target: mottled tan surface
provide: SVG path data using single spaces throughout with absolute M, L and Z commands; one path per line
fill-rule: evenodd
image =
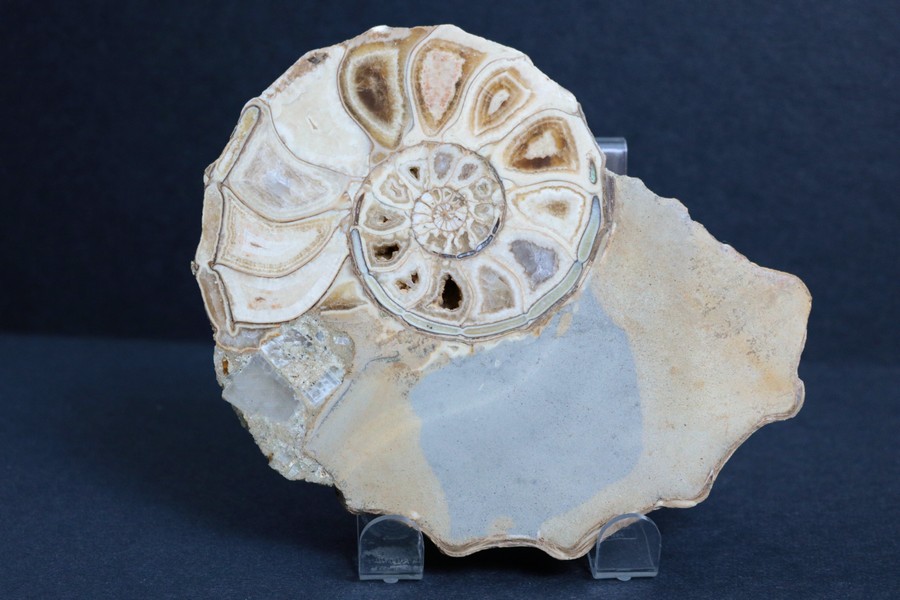
M 564 559 L 585 553 L 601 525 L 618 514 L 667 506 L 689 507 L 705 498 L 716 474 L 735 448 L 757 427 L 799 411 L 804 389 L 796 375 L 810 304 L 809 294 L 798 278 L 754 265 L 690 220 L 682 204 L 649 192 L 639 180 L 610 174 L 574 98 L 536 69 L 525 55 L 449 26 L 408 29 L 376 28 L 348 42 L 308 53 L 246 107 L 224 152 L 206 171 L 202 236 L 193 266 L 215 334 L 217 377 L 273 467 L 289 478 L 336 485 L 352 510 L 402 514 L 416 521 L 445 553 L 466 554 L 490 546 L 530 545 Z M 503 377 L 543 384 L 558 376 L 541 370 L 541 350 L 572 353 L 578 369 L 632 395 L 619 398 L 567 378 L 549 400 L 527 386 L 513 399 L 470 394 L 459 398 L 459 413 L 437 404 L 480 377 Z M 629 440 L 595 484 L 576 468 L 572 439 L 575 428 L 552 423 L 607 424 L 618 418 Z M 461 422 L 493 433 L 489 451 L 457 438 Z M 560 473 L 571 473 L 548 497 L 558 504 L 522 497 L 522 489 L 546 491 Z M 533 465 L 534 485 L 510 475 L 504 461 Z M 486 489 L 470 519 L 457 499 Z M 615 446 L 579 433 L 585 437 L 579 455 Z M 456 370 L 468 379 L 440 387 L 435 376 Z M 537 356 L 529 365 L 501 364 L 507 356 Z M 598 323 L 596 340 L 584 336 L 584 322 Z M 507 419 L 530 432 L 518 443 L 523 431 L 503 431 Z M 252 399 L 253 389 L 287 390 Z M 423 390 L 443 389 L 439 398 L 422 397 Z M 470 368 L 493 356 L 476 375 Z
M 644 419 L 645 450 L 637 467 L 625 478 L 597 494 L 589 503 L 546 522 L 541 532 L 564 548 L 563 554 L 582 553 L 588 549 L 599 526 L 586 532 L 583 523 L 600 523 L 619 513 L 648 511 L 660 507 L 690 507 L 706 498 L 716 475 L 738 445 L 760 426 L 795 415 L 804 401 L 804 386 L 796 373 L 804 343 L 811 298 L 804 284 L 796 276 L 756 266 L 729 246 L 716 241 L 701 225 L 690 220 L 687 210 L 677 200 L 657 197 L 637 179 L 612 175 L 615 204 L 613 233 L 605 254 L 595 263 L 589 283 L 614 321 L 627 333 L 635 357 Z

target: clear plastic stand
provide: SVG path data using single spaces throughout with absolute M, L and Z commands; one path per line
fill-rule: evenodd
M 358 557 L 359 580 L 380 580 L 394 584 L 400 580 L 422 580 L 424 571 L 424 542 L 422 533 L 414 521 L 399 515 L 364 515 L 357 515 Z M 655 577 L 658 572 L 661 543 L 659 531 L 653 521 L 641 514 L 625 514 L 615 518 L 601 529 L 596 544 L 588 555 L 591 572 L 595 579 L 616 579 L 627 581 L 634 577 Z M 607 169 L 619 175 L 627 175 L 627 141 L 621 137 L 597 137 L 596 142 L 605 155 Z
M 599 147 L 606 157 L 606 168 L 616 174 L 623 175 L 627 175 L 627 165 L 628 151 L 626 139 L 622 137 L 597 137 L 595 139 Z
M 400 580 L 419 580 L 423 578 L 424 564 L 424 542 L 422 534 L 416 523 L 405 517 L 397 515 L 357 515 L 358 552 L 358 572 L 360 580 L 381 580 L 387 583 L 395 583 Z
M 618 579 L 624 582 L 637 577 L 654 577 L 658 574 L 661 548 L 661 538 L 658 528 L 652 520 L 642 514 L 630 513 L 616 517 L 601 528 L 595 545 L 588 555 L 591 574 L 596 579 Z

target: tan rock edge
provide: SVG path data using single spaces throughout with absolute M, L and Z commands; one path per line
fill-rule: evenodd
M 535 546 L 560 559 L 585 554 L 602 525 L 620 513 L 692 506 L 704 499 L 728 456 L 759 426 L 795 415 L 803 401 L 803 385 L 796 375 L 811 301 L 804 284 L 791 275 L 759 267 L 708 234 L 678 201 L 655 196 L 639 180 L 610 173 L 575 100 L 518 52 L 448 26 L 408 29 L 376 28 L 348 42 L 308 53 L 246 108 L 222 155 L 206 170 L 202 236 L 193 266 L 215 334 L 217 379 L 273 467 L 286 477 L 337 486 L 350 510 L 403 515 L 415 521 L 444 552 L 457 556 L 496 546 Z

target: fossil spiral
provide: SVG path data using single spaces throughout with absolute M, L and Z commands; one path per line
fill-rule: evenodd
M 321 299 L 348 257 L 371 298 L 398 320 L 434 335 L 473 339 L 498 335 L 532 324 L 576 288 L 593 253 L 603 219 L 602 178 L 603 159 L 573 97 L 537 70 L 526 56 L 448 26 L 407 30 L 384 29 L 305 57 L 259 98 L 248 103 L 230 145 L 207 173 L 206 219 L 220 219 L 216 237 L 204 236 L 198 251 L 198 278 L 220 342 L 237 347 L 256 344 L 269 328 L 302 315 Z

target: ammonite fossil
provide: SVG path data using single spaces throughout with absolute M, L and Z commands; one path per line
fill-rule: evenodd
M 215 367 L 226 399 L 235 406 L 273 467 L 290 478 L 336 485 L 351 510 L 402 514 L 416 521 L 444 552 L 463 555 L 488 546 L 533 545 L 561 558 L 583 554 L 601 525 L 619 513 L 691 505 L 704 498 L 726 458 L 757 426 L 796 413 L 804 395 L 796 373 L 810 300 L 802 283 L 790 275 L 762 269 L 711 238 L 676 201 L 657 198 L 637 180 L 610 173 L 574 97 L 540 72 L 525 55 L 449 26 L 406 29 L 376 28 L 344 43 L 308 53 L 244 109 L 225 151 L 206 171 L 202 237 L 193 266 L 215 334 Z

